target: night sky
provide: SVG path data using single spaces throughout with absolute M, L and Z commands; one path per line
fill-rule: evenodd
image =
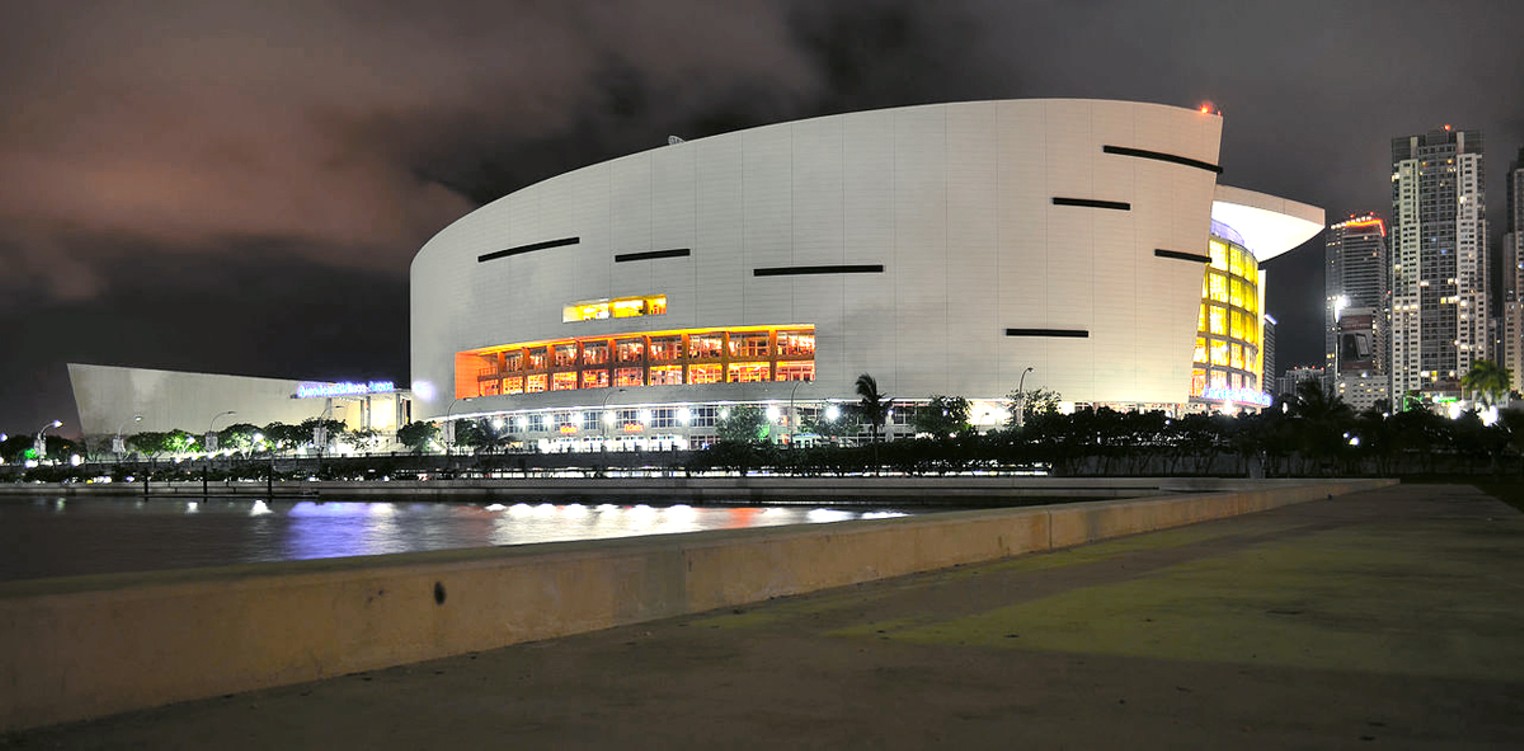
M 476 206 L 556 173 L 663 144 L 669 134 L 692 138 L 773 122 L 863 109 L 960 100 L 1035 97 L 1113 98 L 1192 106 L 1210 99 L 1225 115 L 1222 182 L 1323 206 L 1331 218 L 1389 207 L 1389 138 L 1449 124 L 1484 131 L 1493 247 L 1502 233 L 1503 171 L 1524 143 L 1524 2 L 1297 1 L 1245 2 L 823 0 L 467 1 L 68 2 L 0 0 L 0 431 L 28 432 L 57 416 L 78 430 L 64 363 L 72 361 L 282 377 L 408 380 L 407 271 L 413 254 L 433 233 Z M 1267 265 L 1281 367 L 1321 358 L 1321 238 Z

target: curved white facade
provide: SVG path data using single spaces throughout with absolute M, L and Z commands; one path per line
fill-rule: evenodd
M 412 264 L 412 366 L 418 417 L 580 406 L 838 398 L 851 400 L 856 376 L 871 373 L 885 393 L 914 400 L 938 393 L 993 400 L 1014 390 L 1027 367 L 1026 386 L 1057 390 L 1066 401 L 1121 404 L 1185 404 L 1188 397 L 1222 122 L 1217 115 L 1155 104 L 1085 100 L 1018 100 L 932 105 L 856 113 L 773 125 L 670 145 L 573 171 L 512 193 L 451 224 L 423 247 Z M 718 383 L 583 389 L 478 397 L 465 409 L 457 400 L 456 353 L 517 343 L 745 326 L 814 326 L 813 382 Z M 577 302 L 665 295 L 665 314 L 564 323 L 562 309 Z M 667 257 L 615 261 L 619 256 L 673 250 Z

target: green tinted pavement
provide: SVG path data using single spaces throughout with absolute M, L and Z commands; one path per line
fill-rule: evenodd
M 1403 486 L 1078 548 L 778 601 L 748 609 L 681 618 L 309 684 L 198 702 L 5 737 L 0 746 L 84 748 L 234 748 L 895 747 L 955 746 L 1053 748 L 1142 747 L 1524 747 L 1524 515 L 1468 486 Z

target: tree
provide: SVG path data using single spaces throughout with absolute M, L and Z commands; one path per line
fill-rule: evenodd
M 716 432 L 721 441 L 735 443 L 755 443 L 761 440 L 766 434 L 767 423 L 765 414 L 760 408 L 753 406 L 742 406 L 729 409 L 728 413 L 716 423 Z
M 229 449 L 244 452 L 250 452 L 254 444 L 254 435 L 263 433 L 257 425 L 246 423 L 236 423 L 216 432 L 220 449 Z
M 423 453 L 428 450 L 430 444 L 438 438 L 440 431 L 436 424 L 425 422 L 411 422 L 399 429 L 397 433 L 397 440 L 415 453 Z
M 881 394 L 875 380 L 871 375 L 864 373 L 856 379 L 855 389 L 860 401 L 857 404 L 857 412 L 863 420 L 869 423 L 872 442 L 878 443 L 880 431 L 885 424 L 892 405 L 892 397 Z
M 293 450 L 299 446 L 303 445 L 311 439 L 310 429 L 306 429 L 301 426 L 287 424 L 279 422 L 273 422 L 265 426 L 264 431 L 266 441 L 278 451 Z
M 130 450 L 151 457 L 155 457 L 167 453 L 187 453 L 195 448 L 196 438 L 185 431 L 176 429 L 168 432 L 146 432 L 134 434 L 126 439 L 125 443 Z
M 969 419 L 970 407 L 968 400 L 962 397 L 951 397 L 940 395 L 932 395 L 927 405 L 916 408 L 912 416 L 912 423 L 916 432 L 929 434 L 937 438 L 950 437 L 970 429 Z
M 1058 414 L 1061 396 L 1057 391 L 1039 388 L 1010 392 L 1009 398 L 1007 425 L 1011 427 L 1017 427 L 1024 411 L 1025 418 L 1037 416 L 1049 416 Z
M 1472 393 L 1473 400 L 1489 406 L 1495 403 L 1499 396 L 1506 396 L 1510 390 L 1511 372 L 1492 360 L 1477 359 L 1461 380 L 1462 389 Z

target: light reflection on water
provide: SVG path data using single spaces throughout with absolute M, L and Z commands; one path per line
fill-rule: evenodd
M 903 516 L 906 510 L 880 508 L 849 509 L 801 506 L 743 507 L 669 506 L 601 504 L 400 502 L 189 500 L 135 501 L 87 498 L 27 501 L 0 500 L 0 581 L 52 576 L 350 556 L 631 536 Z

